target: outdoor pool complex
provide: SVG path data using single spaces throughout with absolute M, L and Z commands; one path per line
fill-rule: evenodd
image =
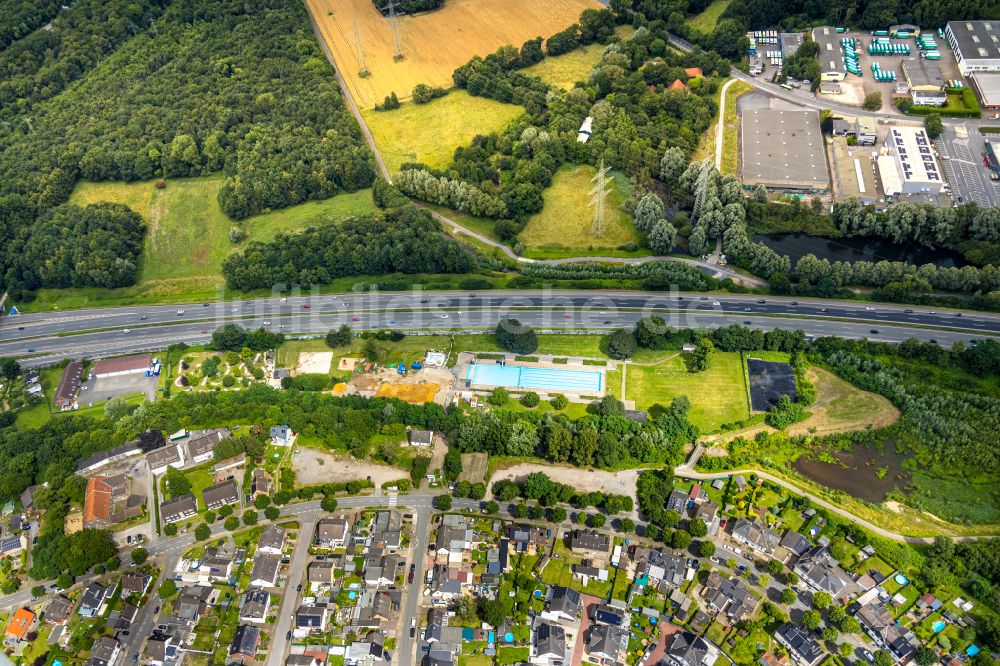
M 604 372 L 600 371 L 567 370 L 551 368 L 473 364 L 469 366 L 466 377 L 473 385 L 499 386 L 518 389 L 536 389 L 582 393 L 599 393 L 603 387 Z

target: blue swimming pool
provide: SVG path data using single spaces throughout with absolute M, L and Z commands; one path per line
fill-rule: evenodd
M 486 365 L 477 364 L 469 366 L 466 377 L 472 384 L 491 386 L 501 386 L 509 388 L 555 390 L 581 393 L 600 392 L 603 386 L 603 372 L 597 371 L 567 370 L 562 369 L 516 366 Z

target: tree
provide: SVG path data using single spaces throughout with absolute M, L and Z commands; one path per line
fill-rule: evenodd
M 332 349 L 335 348 L 349 346 L 352 336 L 352 331 L 350 326 L 346 324 L 342 324 L 338 329 L 328 331 L 325 337 L 325 344 Z
M 140 566 L 147 560 L 148 556 L 148 552 L 143 548 L 139 547 L 132 550 L 131 553 L 131 560 L 135 566 Z
M 835 643 L 840 636 L 840 632 L 834 627 L 830 626 L 825 626 L 822 631 L 821 634 L 824 640 L 829 643 Z
M 451 495 L 446 494 L 442 494 L 435 497 L 434 502 L 435 507 L 439 510 L 444 511 L 449 511 L 452 507 L 452 499 Z
M 832 601 L 832 598 L 830 594 L 825 592 L 817 592 L 812 595 L 811 604 L 814 608 L 821 610 L 826 609 Z
M 635 225 L 638 230 L 646 233 L 650 233 L 658 221 L 664 219 L 665 211 L 662 201 L 655 193 L 646 193 L 639 201 L 635 208 L 633 216 Z
M 264 512 L 266 519 L 273 521 L 278 519 L 280 515 L 280 510 L 276 507 L 272 505 L 265 508 Z
M 863 106 L 864 110 L 873 111 L 881 110 L 882 104 L 882 97 L 881 92 L 876 92 L 878 91 L 867 94 L 864 99 Z
M 650 232 L 650 246 L 654 253 L 658 255 L 667 255 L 672 252 L 676 244 L 677 229 L 665 219 L 659 219 L 654 225 Z
M 74 577 L 70 574 L 66 572 L 61 572 L 56 579 L 56 584 L 57 588 L 64 590 L 68 589 L 73 585 L 74 581 Z
M 608 355 L 612 358 L 621 360 L 629 358 L 635 353 L 637 346 L 636 340 L 631 330 L 622 329 L 618 329 L 609 336 L 608 343 Z
M 845 659 L 850 657 L 854 654 L 855 648 L 851 643 L 840 643 L 837 649 L 838 654 Z
M 628 518 L 622 518 L 620 522 L 620 531 L 627 534 L 632 534 L 635 530 L 635 523 L 632 519 Z
M 253 503 L 256 509 L 262 510 L 266 508 L 271 504 L 271 499 L 269 495 L 263 494 L 259 494 L 254 499 Z
M 171 537 L 177 535 L 178 529 L 176 523 L 171 523 L 166 525 L 163 529 L 165 536 Z
M 185 475 L 174 467 L 168 467 L 165 475 L 167 492 L 172 499 L 188 493 L 192 491 L 192 485 Z
M 698 549 L 699 555 L 702 557 L 710 557 L 715 554 L 716 550 L 715 544 L 711 541 L 708 540 L 700 542 Z
M 509 318 L 500 320 L 495 330 L 495 336 L 498 343 L 502 348 L 513 353 L 522 355 L 534 353 L 538 348 L 538 340 L 533 328 L 527 325 L 523 325 L 516 319 Z
M 681 549 L 685 549 L 689 547 L 692 541 L 692 536 L 687 532 L 679 529 L 674 531 L 671 540 L 671 544 L 674 548 Z
M 605 418 L 624 415 L 624 404 L 613 396 L 607 395 L 598 403 L 597 411 L 600 417 Z
M 924 124 L 925 130 L 929 138 L 936 139 L 940 137 L 943 131 L 943 125 L 941 117 L 939 113 L 928 113 L 924 118 Z M 922 664 L 919 666 L 927 666 Z
M 695 518 L 690 521 L 687 530 L 692 537 L 703 537 L 707 535 L 707 526 L 702 520 Z
M 565 521 L 567 517 L 567 510 L 559 506 L 549 508 L 548 513 L 549 522 L 560 523 Z
M 497 386 L 499 387 L 494 388 L 489 399 L 490 404 L 499 407 L 504 406 L 509 400 L 509 393 L 505 388 Z
M 710 339 L 706 337 L 698 341 L 696 348 L 691 357 L 691 367 L 693 371 L 698 372 L 707 370 L 711 365 L 711 360 L 715 350 L 715 347 Z
M 877 650 L 874 654 L 874 662 L 875 666 L 893 666 L 895 659 L 885 650 Z
M 803 613 L 802 620 L 803 625 L 808 629 L 815 630 L 820 626 L 822 618 L 820 613 L 815 610 L 810 610 Z
M 600 528 L 604 526 L 606 522 L 606 516 L 602 513 L 596 513 L 591 515 L 588 521 L 590 527 L 595 528 Z
M 484 597 L 480 597 L 477 602 L 477 612 L 481 620 L 487 624 L 496 627 L 500 627 L 510 614 L 504 600 L 499 599 L 490 600 Z
M 6 380 L 12 380 L 19 376 L 21 369 L 20 365 L 16 359 L 8 357 L 2 357 L 0 360 L 0 377 Z
M 202 523 L 195 528 L 194 534 L 196 541 L 203 541 L 207 539 L 211 536 L 211 530 L 208 524 Z
M 173 579 L 167 578 L 159 587 L 157 593 L 160 598 L 165 600 L 174 596 L 177 592 L 176 584 Z
M 775 576 L 779 574 L 784 570 L 784 567 L 780 560 L 774 559 L 770 559 L 767 564 L 767 569 L 769 573 Z
M 754 191 L 754 198 L 755 202 L 760 203 L 767 203 L 769 195 L 768 191 L 765 185 L 762 183 L 755 186 Z
M 33 599 L 37 599 L 45 595 L 45 586 L 41 585 L 32 586 L 31 593 Z
M 678 178 L 685 169 L 687 165 L 687 159 L 683 149 L 675 146 L 667 149 L 661 159 L 660 164 L 660 179 L 666 184 L 671 187 L 676 186 Z
M 225 324 L 213 331 L 210 348 L 217 351 L 238 351 L 243 348 L 246 338 L 246 331 L 241 327 L 235 324 Z
M 495 501 L 491 500 L 486 502 L 484 506 L 484 510 L 489 514 L 496 514 L 499 510 L 499 504 Z
M 256 524 L 259 520 L 259 516 L 257 512 L 249 509 L 243 512 L 242 519 L 243 525 L 251 526 Z
M 336 510 L 337 506 L 337 502 L 336 498 L 331 495 L 325 495 L 321 501 L 321 510 L 328 512 L 332 512 Z
M 534 392 L 527 392 L 521 397 L 521 402 L 525 407 L 532 408 L 538 405 L 540 401 L 538 394 Z
M 555 410 L 560 411 L 564 409 L 568 406 L 569 402 L 568 398 L 562 394 L 556 394 L 550 399 L 550 403 Z
M 240 525 L 240 520 L 235 516 L 230 516 L 225 519 L 224 526 L 226 530 L 231 532 L 236 530 Z
M 781 597 L 782 603 L 787 604 L 792 604 L 797 600 L 797 595 L 795 591 L 791 587 L 787 587 L 782 590 Z

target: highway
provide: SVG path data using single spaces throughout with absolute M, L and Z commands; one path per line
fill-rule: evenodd
M 0 319 L 0 356 L 22 357 L 25 367 L 38 367 L 67 358 L 100 357 L 139 351 L 154 351 L 175 343 L 200 344 L 208 341 L 214 329 L 228 322 L 248 328 L 264 327 L 290 336 L 320 334 L 346 323 L 357 331 L 390 328 L 406 331 L 472 332 L 492 329 L 501 318 L 511 315 L 540 330 L 572 333 L 632 326 L 640 317 L 656 314 L 675 327 L 717 327 L 736 323 L 766 330 L 774 328 L 800 329 L 812 336 L 868 337 L 896 343 L 910 337 L 946 344 L 1000 334 L 1000 315 L 973 311 L 943 310 L 852 301 L 669 292 L 610 291 L 604 292 L 533 290 L 474 294 L 459 292 L 416 292 L 294 296 L 194 304 L 143 306 L 26 314 Z

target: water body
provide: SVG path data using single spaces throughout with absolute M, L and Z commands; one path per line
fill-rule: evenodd
M 895 244 L 885 239 L 874 237 L 853 237 L 829 238 L 796 233 L 782 233 L 778 234 L 758 234 L 753 236 L 753 240 L 761 242 L 780 254 L 789 256 L 793 264 L 805 254 L 812 254 L 821 259 L 850 262 L 865 261 L 902 261 L 917 265 L 931 263 L 943 268 L 952 267 L 960 267 L 966 264 L 961 254 L 948 250 L 934 250 L 915 244 Z
M 891 442 L 886 442 L 884 454 L 875 449 L 857 445 L 849 452 L 836 452 L 832 454 L 837 464 L 826 463 L 804 455 L 794 461 L 793 466 L 798 472 L 822 485 L 832 488 L 842 490 L 855 497 L 873 503 L 883 502 L 887 493 L 894 487 L 905 488 L 909 480 L 909 476 L 902 466 L 905 455 L 897 453 Z M 878 478 L 877 470 L 881 467 L 889 468 L 882 478 Z

